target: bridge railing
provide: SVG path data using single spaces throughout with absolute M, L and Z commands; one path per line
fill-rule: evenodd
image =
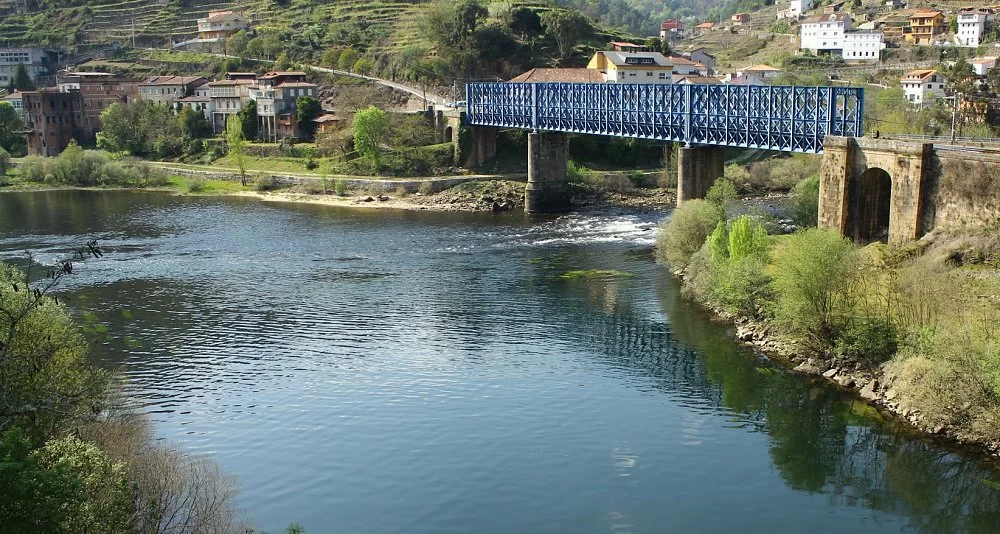
M 860 88 L 835 87 L 647 84 L 527 83 L 498 82 L 494 83 L 471 83 L 466 86 L 467 124 L 472 125 L 579 133 L 797 152 L 820 153 L 825 135 L 860 137 L 862 133 L 864 90 Z

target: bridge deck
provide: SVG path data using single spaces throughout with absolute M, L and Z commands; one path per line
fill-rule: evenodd
M 498 82 L 494 83 L 471 83 L 466 86 L 467 111 L 466 124 L 473 125 L 601 135 L 681 142 L 691 144 L 730 146 L 790 152 L 821 153 L 825 135 L 860 137 L 862 133 L 864 90 L 860 88 L 832 87 L 647 84 L 527 83 Z

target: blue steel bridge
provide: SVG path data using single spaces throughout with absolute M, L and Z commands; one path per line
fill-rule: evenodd
M 496 129 L 528 129 L 528 182 L 525 192 L 526 211 L 561 211 L 569 207 L 569 191 L 566 179 L 567 134 L 588 134 L 684 143 L 677 160 L 677 202 L 703 197 L 714 181 L 725 172 L 725 147 L 822 154 L 826 136 L 859 137 L 863 134 L 864 92 L 862 88 L 685 84 L 537 83 L 467 83 L 465 124 L 473 128 L 473 160 L 481 163 L 496 153 Z
M 809 153 L 822 153 L 824 136 L 861 137 L 865 93 L 862 88 L 839 87 L 645 84 L 528 83 L 470 83 L 466 85 L 467 125 L 598 135 L 681 142 L 687 145 L 708 145 Z

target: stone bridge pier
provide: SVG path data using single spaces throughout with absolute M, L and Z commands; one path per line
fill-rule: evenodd
M 525 211 L 530 212 L 560 212 L 568 210 L 570 206 L 569 190 L 567 179 L 567 163 L 568 139 L 566 133 L 545 131 L 528 133 L 528 180 L 525 191 Z
M 936 186 L 936 175 L 929 181 L 928 163 L 933 155 L 933 146 L 929 144 L 878 139 L 826 136 L 824 143 L 824 153 L 820 181 L 818 227 L 834 230 L 859 242 L 885 241 L 894 247 L 919 238 L 929 229 L 926 214 L 928 205 L 934 203 L 931 186 Z
M 677 205 L 680 206 L 684 201 L 688 200 L 704 198 L 709 190 L 716 180 L 724 175 L 725 163 L 725 148 L 720 146 L 689 146 L 679 148 L 678 160 Z

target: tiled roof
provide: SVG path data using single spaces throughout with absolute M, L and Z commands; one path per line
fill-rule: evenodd
M 511 82 L 555 82 L 578 83 L 603 83 L 604 80 L 601 72 L 595 69 L 579 68 L 533 68 L 508 81 Z
M 650 66 L 648 65 L 632 63 L 628 60 L 631 58 L 651 58 L 656 66 L 663 67 L 671 67 L 672 65 L 668 59 L 662 54 L 658 52 L 628 52 L 606 51 L 600 51 L 599 54 L 603 54 L 613 64 L 617 66 L 635 65 L 638 66 Z
M 850 18 L 848 14 L 844 13 L 833 13 L 829 14 L 823 14 L 806 20 L 802 23 L 818 23 L 839 22 L 843 22 Z
M 149 78 L 146 82 L 138 84 L 143 86 L 158 85 L 187 85 L 202 79 L 204 78 L 197 76 L 157 76 Z

